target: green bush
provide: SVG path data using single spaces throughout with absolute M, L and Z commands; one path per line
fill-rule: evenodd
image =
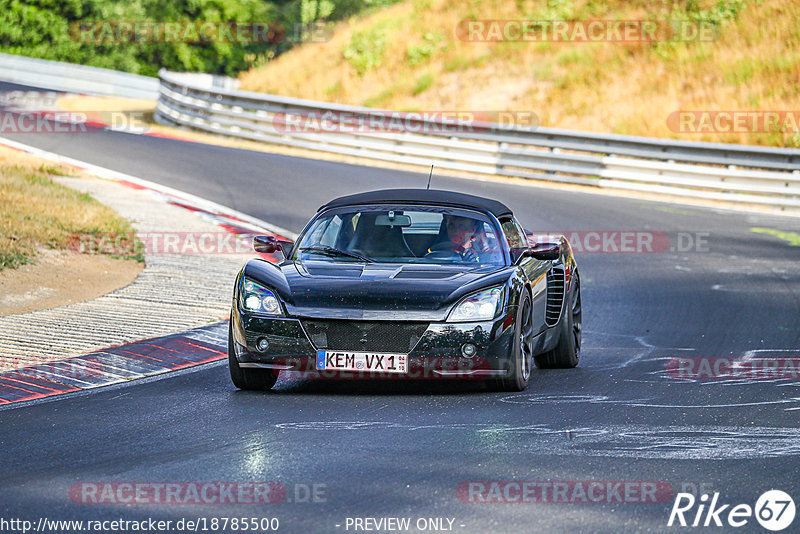
M 440 33 L 428 33 L 424 34 L 422 43 L 408 47 L 406 54 L 410 66 L 415 66 L 429 59 L 437 49 L 444 38 Z
M 373 28 L 363 32 L 355 32 L 350 41 L 345 47 L 343 51 L 343 55 L 349 62 L 351 66 L 355 69 L 359 76 L 363 76 L 367 71 L 380 66 L 386 42 L 386 36 L 382 29 L 378 28 Z
M 108 68 L 153 76 L 162 68 L 178 71 L 196 71 L 219 74 L 233 75 L 272 58 L 297 44 L 303 28 L 315 22 L 340 20 L 365 10 L 379 8 L 397 0 L 131 0 L 124 2 L 106 0 L 0 0 L 0 52 Z M 110 39 L 99 42 L 83 42 L 75 27 L 79 22 L 116 21 L 179 21 L 244 23 L 268 21 L 286 29 L 285 37 L 271 42 L 204 42 L 198 43 L 176 42 L 114 42 Z

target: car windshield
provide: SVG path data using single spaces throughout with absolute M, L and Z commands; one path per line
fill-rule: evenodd
M 501 266 L 505 262 L 496 230 L 489 218 L 480 213 L 467 210 L 421 206 L 361 206 L 329 210 L 317 218 L 303 235 L 293 253 L 293 259 L 304 261 L 410 263 L 450 264 L 480 266 Z

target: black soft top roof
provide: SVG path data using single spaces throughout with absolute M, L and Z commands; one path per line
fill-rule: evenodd
M 440 190 L 412 189 L 386 189 L 349 195 L 337 198 L 320 207 L 318 211 L 325 209 L 344 206 L 387 203 L 426 204 L 453 207 L 471 208 L 491 212 L 496 218 L 512 214 L 511 210 L 501 202 L 472 195 L 456 192 Z

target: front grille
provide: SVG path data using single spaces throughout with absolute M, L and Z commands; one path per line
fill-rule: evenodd
M 428 328 L 429 323 L 368 321 L 330 320 L 302 319 L 302 325 L 316 349 L 332 349 L 336 350 L 399 353 L 407 353 L 411 351 Z
M 565 278 L 564 268 L 561 266 L 555 266 L 547 273 L 547 297 L 545 319 L 547 326 L 551 327 L 556 325 L 561 314 L 562 304 L 564 300 Z

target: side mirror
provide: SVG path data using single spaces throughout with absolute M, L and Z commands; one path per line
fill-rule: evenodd
M 524 258 L 532 256 L 532 250 L 529 248 L 511 248 L 511 255 L 513 264 L 516 265 L 520 263 Z
M 561 250 L 559 242 L 544 241 L 546 242 L 538 242 L 530 248 L 530 255 L 539 260 L 555 260 L 559 258 Z
M 256 252 L 263 253 L 273 253 L 282 248 L 281 245 L 274 236 L 262 235 L 253 236 L 253 248 Z
M 518 264 L 523 258 L 532 257 L 539 260 L 555 260 L 559 258 L 561 253 L 560 243 L 552 241 L 543 241 L 532 244 L 526 248 L 515 248 L 511 249 L 512 259 L 514 264 Z
M 267 235 L 257 235 L 253 237 L 253 249 L 257 252 L 270 254 L 281 250 L 284 256 L 284 257 L 288 257 L 293 246 L 293 243 L 289 241 L 280 241 L 273 236 Z

